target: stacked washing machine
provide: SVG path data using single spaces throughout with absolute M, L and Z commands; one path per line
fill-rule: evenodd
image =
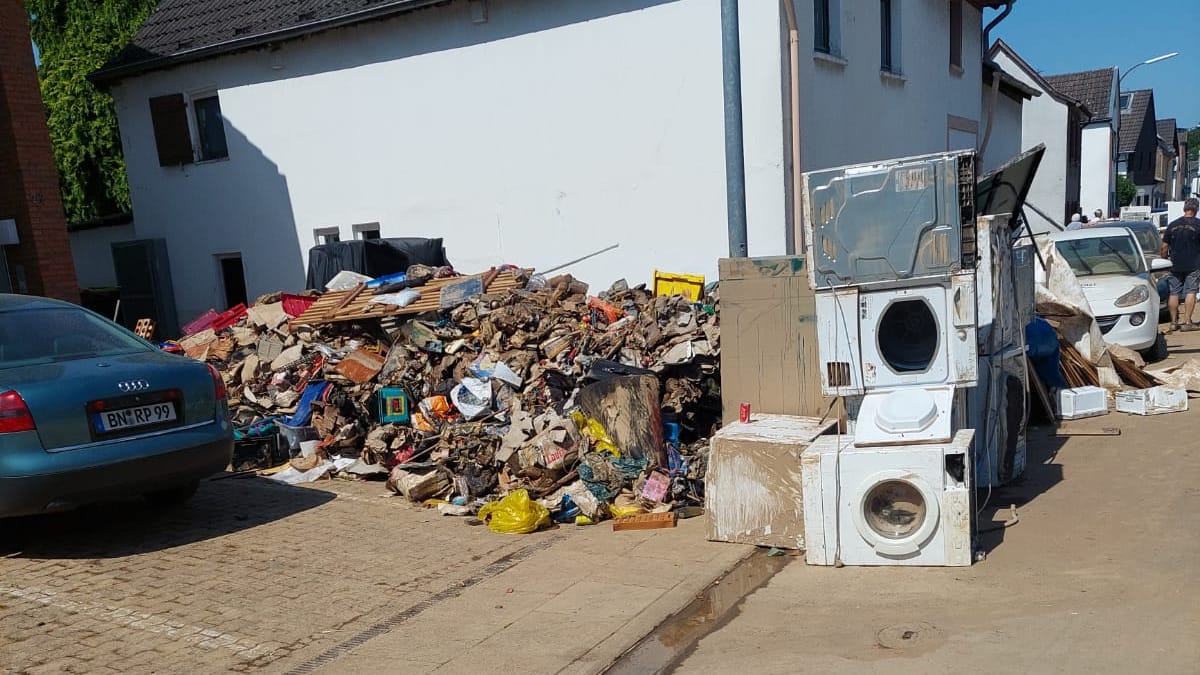
M 1033 247 L 1014 248 L 1013 213 L 1019 212 L 1043 152 L 1037 147 L 977 183 L 974 151 L 939 154 L 807 173 L 804 177 L 807 258 L 816 301 L 821 380 L 825 394 L 844 398 L 852 423 L 847 434 L 820 438 L 802 454 L 807 560 L 810 564 L 963 566 L 972 564 L 975 527 L 975 488 L 996 486 L 1020 475 L 1025 463 L 1026 373 L 1024 328 L 1033 315 Z

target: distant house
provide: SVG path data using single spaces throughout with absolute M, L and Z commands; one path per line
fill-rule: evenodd
M 1058 229 L 1067 222 L 1072 214 L 1081 211 L 1080 189 L 1083 129 L 1093 115 L 1082 101 L 1063 94 L 1053 86 L 1003 40 L 998 40 L 989 51 L 988 57 L 1022 83 L 1042 94 L 1024 105 L 1022 123 L 1022 150 L 1044 143 L 1046 150 L 1027 199 L 1028 204 L 1044 216 L 1031 218 L 1030 224 L 1036 233 Z
M 717 259 L 728 254 L 720 11 L 714 0 L 365 0 L 321 3 L 290 0 L 163 0 L 124 52 L 91 76 L 115 96 L 138 237 L 164 240 L 180 319 L 272 291 L 302 288 L 308 248 L 333 238 L 444 236 L 449 259 L 464 272 L 508 262 L 547 268 L 616 243 L 621 248 L 566 270 L 597 286 L 625 276 L 631 284 L 648 281 L 654 268 L 715 276 Z M 977 146 L 987 125 L 981 110 L 982 7 L 1004 5 L 1003 0 L 924 2 L 822 0 L 788 3 L 755 0 L 739 6 L 749 251 L 753 255 L 783 254 L 797 249 L 797 170 Z M 792 72 L 788 38 L 795 21 L 799 66 Z M 793 119 L 799 123 L 798 163 L 794 146 Z M 799 115 L 793 115 L 792 89 L 798 93 Z
M 1160 158 L 1163 164 L 1160 171 L 1164 180 L 1163 201 L 1177 201 L 1183 199 L 1182 195 L 1184 187 L 1179 167 L 1186 164 L 1186 154 L 1180 154 L 1177 120 L 1172 118 L 1155 121 L 1160 145 Z
M 1177 172 L 1176 183 L 1179 187 L 1178 199 L 1185 199 L 1192 196 L 1195 191 L 1192 186 L 1195 173 L 1193 169 L 1195 163 L 1188 160 L 1190 147 L 1188 140 L 1188 131 L 1180 127 L 1177 131 L 1176 143 L 1177 151 Z
M 1118 162 L 1118 172 L 1131 180 L 1138 189 L 1133 205 L 1157 207 L 1162 201 L 1165 179 L 1159 160 L 1160 147 L 1155 114 L 1153 91 L 1148 89 L 1122 92 L 1120 100 L 1121 117 Z
M 1106 68 L 1096 70 L 1045 76 L 1046 81 L 1063 95 L 1082 102 L 1092 116 L 1082 128 L 1081 145 L 1080 203 L 1082 211 L 1089 215 L 1097 208 L 1108 214 L 1116 210 L 1116 160 L 1120 118 L 1117 68 Z

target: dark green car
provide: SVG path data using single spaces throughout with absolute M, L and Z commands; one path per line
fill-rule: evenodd
M 216 370 L 204 363 L 166 353 L 106 319 L 70 303 L 38 297 L 0 294 L 0 518 L 66 509 L 89 502 L 140 494 L 159 502 L 187 500 L 202 478 L 225 469 L 231 459 L 233 440 L 224 384 Z

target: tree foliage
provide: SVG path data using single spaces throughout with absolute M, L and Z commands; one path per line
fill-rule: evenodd
M 1200 155 L 1200 125 L 1188 131 L 1187 135 L 1188 151 L 1188 160 L 1195 161 Z
M 1117 180 L 1117 186 L 1116 190 L 1117 196 L 1117 206 L 1122 207 L 1131 205 L 1137 194 L 1137 189 L 1132 180 L 1125 176 L 1118 175 Z
M 31 36 L 40 53 L 39 76 L 67 220 L 73 223 L 130 210 L 130 198 L 113 99 L 108 93 L 99 90 L 86 79 L 87 75 L 101 66 L 130 42 L 137 29 L 158 3 L 154 0 L 25 0 L 25 6 L 30 18 Z

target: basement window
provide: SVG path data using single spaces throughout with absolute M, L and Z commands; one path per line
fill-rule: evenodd
M 380 226 L 378 222 L 357 224 L 352 225 L 352 229 L 355 239 L 362 240 L 380 239 Z
M 313 230 L 314 240 L 316 245 L 322 245 L 336 243 L 340 241 L 340 231 L 338 227 L 326 227 L 322 228 L 317 228 Z

